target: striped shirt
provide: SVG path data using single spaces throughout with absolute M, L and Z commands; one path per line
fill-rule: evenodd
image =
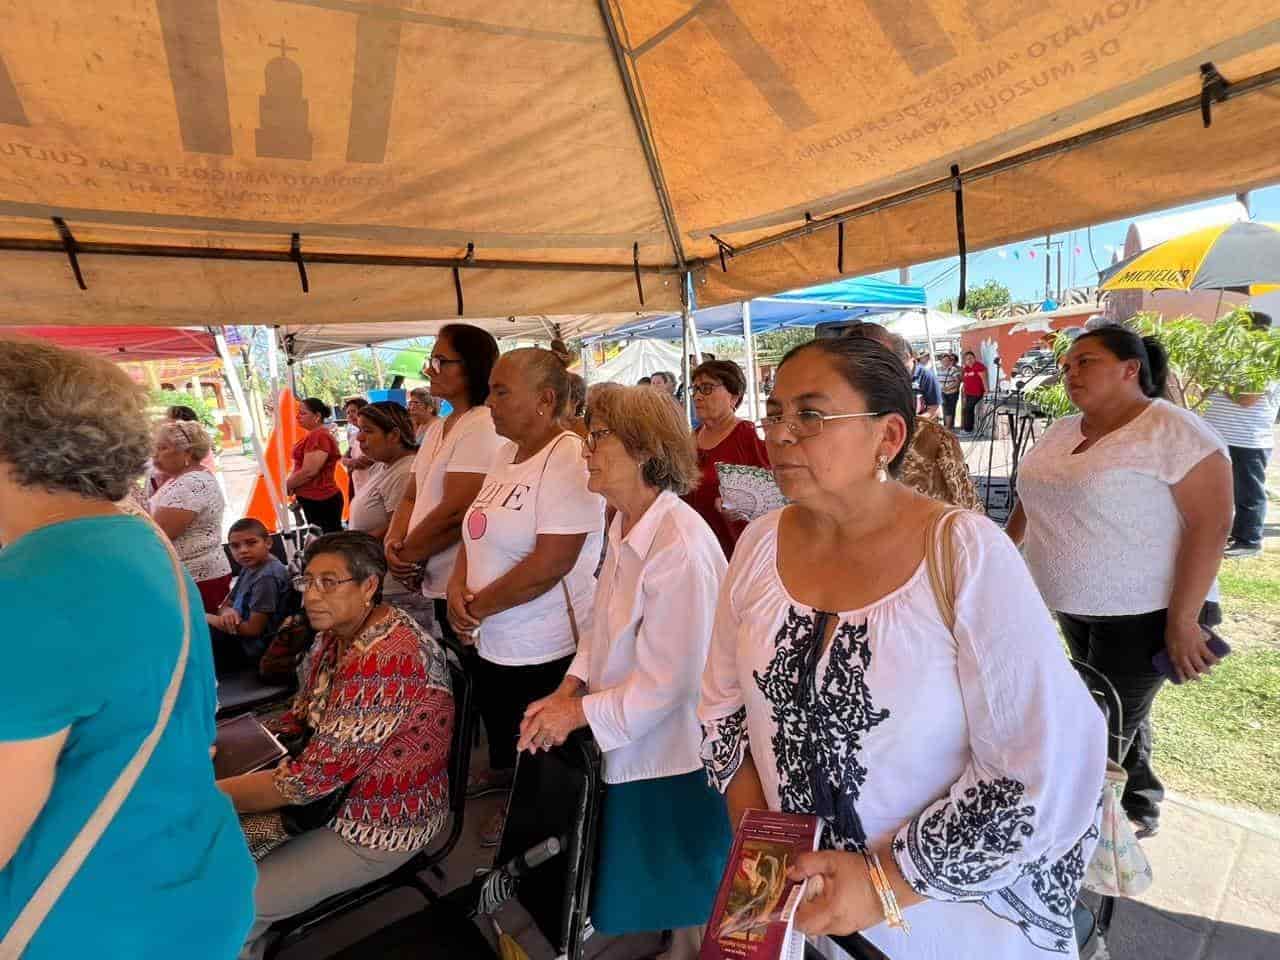
M 1270 385 L 1260 400 L 1251 406 L 1245 406 L 1235 403 L 1219 392 L 1212 393 L 1208 404 L 1203 413 L 1204 418 L 1230 446 L 1257 449 L 1271 449 L 1274 445 L 1274 428 L 1280 408 L 1280 381 Z
M 951 394 L 960 392 L 962 372 L 959 366 L 953 366 L 949 368 L 945 366 L 939 366 L 936 376 L 943 394 Z

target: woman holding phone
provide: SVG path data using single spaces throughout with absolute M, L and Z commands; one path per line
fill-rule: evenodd
M 1129 775 L 1122 804 L 1142 837 L 1156 833 L 1163 788 L 1151 767 L 1150 709 L 1165 678 L 1152 659 L 1164 650 L 1179 680 L 1199 679 L 1217 662 L 1204 627 L 1220 623 L 1216 577 L 1232 519 L 1232 473 L 1226 445 L 1200 417 L 1162 399 L 1167 372 L 1165 352 L 1157 340 L 1118 326 L 1104 326 L 1079 336 L 1060 364 L 1068 395 L 1082 413 L 1057 420 L 1021 463 L 1017 485 L 1018 503 L 1006 529 L 1013 541 L 1024 546 L 1027 564 L 1047 604 L 1056 614 L 1074 657 L 1099 669 L 1115 687 L 1123 705 L 1124 766 Z

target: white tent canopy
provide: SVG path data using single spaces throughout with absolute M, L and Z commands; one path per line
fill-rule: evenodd
M 447 319 L 433 321 L 344 323 L 276 327 L 277 335 L 289 355 L 297 359 L 419 337 L 433 336 L 449 322 L 462 322 L 483 328 L 500 340 L 507 339 L 547 341 L 555 338 L 574 339 L 593 333 L 611 330 L 622 325 L 658 315 L 646 313 L 620 313 L 616 314 L 595 314 Z
M 631 342 L 619 354 L 590 372 L 589 383 L 608 382 L 634 385 L 642 378 L 659 371 L 664 371 L 678 374 L 682 361 L 681 352 L 677 347 L 659 340 L 644 339 Z
M 879 323 L 909 340 L 922 340 L 940 337 L 948 337 L 974 322 L 973 317 L 930 309 L 902 311 L 892 314 L 882 314 L 867 319 Z

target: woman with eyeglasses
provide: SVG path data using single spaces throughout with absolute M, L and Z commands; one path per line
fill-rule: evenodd
M 564 428 L 561 417 L 570 389 L 562 361 L 549 350 L 528 347 L 504 354 L 492 370 L 488 403 L 497 433 L 506 438 L 463 522 L 463 550 L 458 553 L 448 588 L 448 615 L 456 632 L 475 641 L 478 655 L 475 667 L 477 706 L 488 736 L 489 770 L 471 778 L 472 796 L 505 789 L 513 777 L 521 719 L 529 704 L 555 691 L 577 651 L 579 632 L 590 629 L 594 574 L 601 550 L 605 506 L 599 495 L 589 490 L 580 437 Z M 481 828 L 481 844 L 497 845 L 504 818 L 501 811 Z
M 1075 951 L 1072 909 L 1092 849 L 1105 765 L 1104 719 L 1063 653 L 1051 619 L 1017 551 L 995 524 L 972 512 L 948 508 L 896 480 L 916 422 L 911 381 L 901 361 L 881 345 L 863 338 L 820 339 L 790 351 L 781 365 L 763 424 L 773 468 L 790 505 L 754 521 L 739 542 L 721 590 L 699 711 L 704 730 L 702 755 L 712 783 L 725 792 L 732 823 L 749 807 L 818 814 L 822 822 L 821 850 L 797 859 L 795 877 L 822 877 L 816 896 L 799 906 L 797 928 L 815 936 L 859 931 L 894 960 L 943 957 L 959 960 L 1022 960 Z
M 574 729 L 589 727 L 603 752 L 605 792 L 591 912 L 595 928 L 609 935 L 673 929 L 671 960 L 694 960 L 724 865 L 731 836 L 722 804 L 701 773 L 697 707 L 699 666 L 705 661 L 718 590 L 727 564 L 717 540 L 699 516 L 678 498 L 698 480 L 693 444 L 680 411 L 650 388 L 603 384 L 593 388 L 587 412 L 586 456 L 589 489 L 602 495 L 614 512 L 588 630 L 557 692 L 529 706 L 522 723 L 520 748 L 535 751 L 563 743 Z
M 286 479 L 286 490 L 295 496 L 308 523 L 317 526 L 325 533 L 341 531 L 344 496 L 335 481 L 335 468 L 341 457 L 337 442 L 324 424 L 332 412 L 327 403 L 312 396 L 299 402 L 296 418 L 298 423 L 308 433 L 292 449 L 293 470 Z
M 419 444 L 427 429 L 437 417 L 437 404 L 427 387 L 417 387 L 410 391 L 408 402 L 408 412 L 414 426 L 415 439 Z
M 232 799 L 257 863 L 256 918 L 240 956 L 244 960 L 261 957 L 268 946 L 270 924 L 300 912 L 333 895 L 378 879 L 400 866 L 428 844 L 448 819 L 448 760 L 455 713 L 444 649 L 409 616 L 382 601 L 381 588 L 386 569 L 382 544 L 365 533 L 351 531 L 319 537 L 306 546 L 304 573 L 295 579 L 311 625 L 319 631 L 304 666 L 305 681 L 287 713 L 269 725 L 290 748 L 291 758 L 275 768 L 219 780 L 217 785 Z
M 431 602 L 436 620 L 447 641 L 458 643 L 448 623 L 445 599 L 450 575 L 459 549 L 461 521 L 484 480 L 503 441 L 495 432 L 492 418 L 485 402 L 489 394 L 489 377 L 499 354 L 496 340 L 484 329 L 464 324 L 448 324 L 438 334 L 422 373 L 429 378 L 431 395 L 450 404 L 451 412 L 444 418 L 433 417 L 421 437 L 412 468 L 412 482 L 406 486 L 385 536 L 388 566 L 393 577 Z
M 694 433 L 701 481 L 683 498 L 707 523 L 715 534 L 726 556 L 731 558 L 736 542 L 748 524 L 746 520 L 726 515 L 721 509 L 719 480 L 716 463 L 735 464 L 770 468 L 768 454 L 754 424 L 736 416 L 747 388 L 745 377 L 737 363 L 725 360 L 711 360 L 701 364 L 692 373 L 693 406 L 700 425 Z

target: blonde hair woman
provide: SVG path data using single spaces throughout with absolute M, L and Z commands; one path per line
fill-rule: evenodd
M 698 513 L 680 498 L 698 484 L 699 470 L 693 440 L 677 407 L 653 388 L 601 384 L 592 390 L 587 406 L 585 455 L 589 490 L 602 495 L 614 512 L 590 621 L 574 659 L 556 693 L 529 706 L 521 726 L 521 749 L 547 749 L 563 742 L 575 728 L 589 727 L 604 753 L 605 797 L 592 917 L 596 928 L 611 935 L 654 930 L 675 930 L 670 958 L 695 958 L 728 849 L 730 833 L 724 806 L 701 773 L 698 718 L 699 670 L 708 652 L 717 594 L 727 565 L 719 541 Z
M 229 592 L 232 579 L 230 564 L 222 547 L 222 522 L 225 503 L 215 478 L 200 466 L 211 445 L 207 430 L 196 421 L 164 421 L 157 427 L 153 461 L 157 468 L 172 478 L 153 495 L 150 502 L 151 515 L 173 544 L 179 556 L 196 582 L 206 613 L 216 613 Z

